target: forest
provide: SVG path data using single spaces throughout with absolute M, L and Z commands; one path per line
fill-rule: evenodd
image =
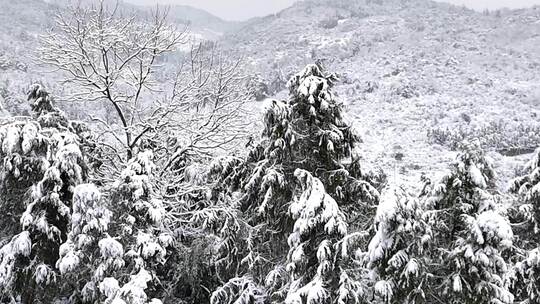
M 482 141 L 474 138 L 452 138 L 457 157 L 437 174 L 423 174 L 412 183 L 395 172 L 378 170 L 365 154 L 364 143 L 336 87 L 343 81 L 339 71 L 330 70 L 326 61 L 317 59 L 287 76 L 284 95 L 274 98 L 259 77 L 249 76 L 242 57 L 210 41 L 191 43 L 188 27 L 183 28 L 169 22 L 169 11 L 159 7 L 143 17 L 100 2 L 96 5 L 73 7 L 54 16 L 54 28 L 39 38 L 37 63 L 56 72 L 64 101 L 58 103 L 56 94 L 42 82 L 27 83 L 27 112 L 0 119 L 0 303 L 99 303 L 124 304 L 193 303 L 228 304 L 350 304 L 373 303 L 483 304 L 540 303 L 540 148 L 508 180 L 500 179 Z M 441 131 L 433 135 L 444 141 L 450 136 Z M 261 116 L 252 112 L 261 105 Z M 503 192 L 497 183 L 508 185 Z

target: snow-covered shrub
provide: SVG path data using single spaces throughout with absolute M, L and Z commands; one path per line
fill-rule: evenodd
M 418 89 L 413 83 L 407 79 L 403 78 L 400 78 L 390 83 L 389 88 L 390 96 L 395 96 L 395 97 L 408 99 L 419 96 Z
M 265 99 L 269 96 L 269 89 L 265 79 L 264 79 L 259 75 L 255 75 L 252 77 L 250 77 L 247 83 L 248 89 L 253 95 L 256 101 L 261 101 Z
M 540 146 L 540 126 L 535 124 L 513 123 L 499 121 L 481 125 L 461 125 L 454 128 L 433 128 L 428 130 L 427 135 L 430 142 L 436 144 L 442 145 L 454 150 L 458 150 L 464 141 L 479 141 L 481 147 L 486 150 L 495 150 L 505 155 L 512 156 L 531 152 L 538 146 Z
M 331 29 L 335 28 L 338 24 L 339 19 L 338 16 L 330 16 L 325 19 L 320 21 L 318 25 L 322 28 L 325 29 Z

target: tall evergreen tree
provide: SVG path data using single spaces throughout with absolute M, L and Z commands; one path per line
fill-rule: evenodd
M 29 95 L 34 117 L 38 124 L 31 122 L 22 125 L 17 122 L 7 126 L 2 139 L 2 147 L 12 155 L 6 157 L 14 162 L 5 163 L 9 172 L 13 172 L 13 177 L 21 173 L 30 173 L 31 178 L 35 179 L 37 174 L 43 173 L 39 181 L 32 186 L 30 196 L 26 202 L 25 210 L 20 217 L 20 232 L 0 249 L 0 287 L 3 291 L 3 295 L 10 295 L 26 303 L 31 303 L 35 300 L 50 301 L 54 296 L 56 289 L 51 287 L 57 283 L 58 274 L 55 268 L 59 247 L 67 238 L 70 215 L 71 202 L 74 188 L 86 179 L 86 166 L 80 147 L 80 138 L 69 129 L 69 123 L 63 114 L 53 106 L 47 92 L 37 84 L 31 90 Z M 41 163 L 36 172 L 32 172 L 37 163 Z M 28 165 L 21 162 L 25 160 L 29 161 Z
M 425 220 L 423 207 L 417 198 L 407 193 L 403 188 L 391 187 L 383 193 L 375 218 L 376 232 L 370 243 L 365 257 L 369 268 L 375 271 L 374 295 L 384 303 L 423 303 L 426 299 L 426 291 L 430 289 L 428 278 L 428 259 L 425 259 L 425 251 L 432 240 L 432 233 L 431 228 Z
M 65 292 L 64 297 L 68 298 L 70 303 L 89 303 L 97 301 L 100 297 L 100 286 L 107 283 L 106 277 L 110 277 L 125 265 L 123 258 L 123 247 L 119 242 L 108 235 L 112 214 L 105 204 L 98 189 L 92 184 L 83 184 L 76 187 L 74 191 L 71 228 L 66 242 L 61 245 L 59 251 L 60 257 L 56 263 L 56 267 L 62 275 Z M 111 289 L 104 291 L 106 295 Z
M 373 183 L 372 177 L 362 171 L 354 148 L 360 140 L 350 125 L 343 121 L 342 105 L 331 90 L 338 78 L 333 74 L 325 74 L 321 66 L 313 63 L 291 78 L 288 84 L 291 98 L 287 101 L 271 100 L 266 110 L 262 142 L 253 149 L 246 161 L 232 167 L 225 163 L 221 168 L 229 168 L 221 180 L 230 184 L 232 190 L 238 190 L 242 195 L 240 201 L 241 209 L 247 216 L 252 226 L 264 225 L 265 229 L 275 232 L 259 237 L 259 243 L 252 249 L 271 262 L 265 266 L 269 273 L 266 283 L 270 298 L 276 301 L 286 300 L 301 303 L 307 301 L 306 286 L 313 283 L 324 284 L 325 296 L 316 298 L 322 303 L 336 297 L 340 278 L 334 261 L 338 236 L 345 236 L 349 219 L 339 209 L 348 211 L 355 209 L 365 216 L 361 229 L 370 229 L 369 214 L 378 200 L 379 194 Z M 318 213 L 322 210 L 335 212 L 336 218 L 326 213 L 312 228 L 299 233 L 298 226 L 300 222 L 317 222 Z M 303 214 L 302 199 L 308 199 L 312 191 L 314 200 L 321 198 L 316 209 Z M 331 226 L 340 224 L 340 228 L 327 232 L 322 228 L 331 217 L 334 222 Z M 289 236 L 290 253 L 285 252 L 287 237 L 291 231 L 297 236 L 293 243 Z M 324 246 L 319 250 L 325 258 L 318 263 L 317 254 L 319 246 Z M 355 286 L 344 277 L 341 286 Z M 323 265 L 324 275 L 316 275 L 318 266 Z M 329 268 L 337 271 L 328 278 Z M 292 258 L 299 256 L 306 260 L 300 262 Z M 286 262 L 289 266 L 288 272 L 283 270 Z M 324 243 L 327 237 L 332 241 Z M 322 206 L 332 206 L 325 210 Z M 287 262 L 282 258 L 289 256 Z M 301 176 L 295 178 L 295 172 Z M 308 193 L 303 196 L 297 193 Z M 308 271 L 300 275 L 303 270 Z
M 290 207 L 290 212 L 295 222 L 293 230 L 288 239 L 290 248 L 287 260 L 287 269 L 293 281 L 289 289 L 285 302 L 293 304 L 308 303 L 325 303 L 336 297 L 332 293 L 337 291 L 341 272 L 336 263 L 336 256 L 337 244 L 347 233 L 347 226 L 344 215 L 334 199 L 325 192 L 324 186 L 320 180 L 313 177 L 309 172 L 297 168 L 295 175 L 299 181 L 300 185 Z
M 145 151 L 137 154 L 127 165 L 112 187 L 108 202 L 103 202 L 95 185 L 82 185 L 78 187 L 73 203 L 72 224 L 68 239 L 60 248 L 60 258 L 56 264 L 65 279 L 72 278 L 70 301 L 74 303 L 91 303 L 95 302 L 114 303 L 161 303 L 156 297 L 163 296 L 163 287 L 157 278 L 157 271 L 165 262 L 167 251 L 174 241 L 172 234 L 166 232 L 163 223 L 166 209 L 153 191 L 152 181 L 155 168 L 152 151 Z
M 526 174 L 513 180 L 511 184 L 511 191 L 519 195 L 519 201 L 518 208 L 519 218 L 524 222 L 520 224 L 524 227 L 519 229 L 521 241 L 525 242 L 529 242 L 529 244 L 523 244 L 527 247 L 534 247 L 540 240 L 540 148 L 535 151 L 534 156 L 526 165 Z
M 32 85 L 27 98 L 32 110 L 32 117 L 27 117 L 14 120 L 0 128 L 0 141 L 1 145 L 0 154 L 2 161 L 0 168 L 2 180 L 0 187 L 0 192 L 2 199 L 0 206 L 5 211 L 0 216 L 0 235 L 11 235 L 17 231 L 19 226 L 18 220 L 24 211 L 25 207 L 21 202 L 21 198 L 27 194 L 30 187 L 40 181 L 55 156 L 51 150 L 54 143 L 53 135 L 68 128 L 68 122 L 62 112 L 53 105 L 53 101 L 48 92 L 39 85 Z
M 518 195 L 518 201 L 514 209 L 514 225 L 521 251 L 517 256 L 512 278 L 513 284 L 513 290 L 518 301 L 528 301 L 528 303 L 540 303 L 540 199 L 540 149 L 536 149 L 533 157 L 526 167 L 526 174 L 512 181 L 511 190 Z
M 510 303 L 513 299 L 503 276 L 508 269 L 507 261 L 503 257 L 502 252 L 511 248 L 513 234 L 507 219 L 502 215 L 494 196 L 489 192 L 493 187 L 495 174 L 490 163 L 475 143 L 465 143 L 463 149 L 448 173 L 437 183 L 431 186 L 431 191 L 426 200 L 427 216 L 434 233 L 430 258 L 435 262 L 429 270 L 434 280 L 432 284 L 437 287 L 429 296 L 441 299 L 448 303 L 486 303 L 492 301 L 499 303 Z
M 117 218 L 114 229 L 114 234 L 125 250 L 124 256 L 126 263 L 125 268 L 120 270 L 116 276 L 121 287 L 117 292 L 111 292 L 107 294 L 108 300 L 124 301 L 126 303 L 137 303 L 158 302 L 152 297 L 161 295 L 162 287 L 156 277 L 156 271 L 159 266 L 164 263 L 167 255 L 167 248 L 174 242 L 172 234 L 166 231 L 164 225 L 165 209 L 162 202 L 156 195 L 152 184 L 154 175 L 155 166 L 152 151 L 147 150 L 139 153 L 128 162 L 127 166 L 122 172 L 120 177 L 114 185 L 112 199 L 113 211 Z

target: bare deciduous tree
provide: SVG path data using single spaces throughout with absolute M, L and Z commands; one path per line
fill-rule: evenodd
M 185 54 L 185 60 L 167 76 L 163 62 L 174 55 L 180 57 L 179 49 L 187 44 L 189 37 L 186 27 L 180 30 L 167 23 L 167 10 L 155 9 L 150 18 L 142 19 L 133 15 L 125 17 L 118 6 L 109 8 L 101 2 L 97 7 L 78 7 L 70 9 L 68 14 L 58 13 L 56 20 L 57 27 L 43 38 L 40 58 L 42 62 L 63 72 L 65 83 L 71 85 L 70 101 L 101 105 L 101 109 L 89 109 L 92 120 L 98 122 L 101 140 L 111 159 L 110 166 L 130 158 L 142 147 L 155 150 L 164 171 L 172 169 L 182 157 L 191 153 L 210 154 L 216 149 L 221 149 L 242 136 L 247 130 L 244 126 L 246 120 L 242 120 L 243 103 L 251 98 L 240 72 L 240 60 L 230 60 L 211 43 L 202 43 Z M 110 112 L 115 113 L 114 119 L 110 119 Z M 101 115 L 91 114 L 100 111 Z

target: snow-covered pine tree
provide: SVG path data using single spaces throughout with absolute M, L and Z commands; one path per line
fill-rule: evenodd
M 265 291 L 249 277 L 238 277 L 230 280 L 211 294 L 210 303 L 217 304 L 264 304 L 266 297 Z
M 164 263 L 168 248 L 173 242 L 172 234 L 166 232 L 163 225 L 165 210 L 161 201 L 157 199 L 152 186 L 153 172 L 155 168 L 152 151 L 142 151 L 130 160 L 118 179 L 112 187 L 112 194 L 108 203 L 104 203 L 97 188 L 93 185 L 87 184 L 77 187 L 73 204 L 72 226 L 68 239 L 60 248 L 60 258 L 56 265 L 66 279 L 73 278 L 68 289 L 73 291 L 68 300 L 75 303 L 92 303 L 96 302 L 111 303 L 161 303 L 161 301 L 152 297 L 161 295 L 162 289 L 156 277 L 156 271 Z
M 354 149 L 360 140 L 352 127 L 343 120 L 342 103 L 337 100 L 332 90 L 335 83 L 338 79 L 335 74 L 324 74 L 321 66 L 315 64 L 307 66 L 304 70 L 292 77 L 288 84 L 290 95 L 289 102 L 272 101 L 265 114 L 265 127 L 263 135 L 266 139 L 264 150 L 264 159 L 282 166 L 287 175 L 292 174 L 292 168 L 300 168 L 308 171 L 323 181 L 329 193 L 341 203 L 348 203 L 362 201 L 373 203 L 378 199 L 378 193 L 366 179 L 370 176 L 363 173 L 359 165 L 358 156 L 354 154 Z
M 513 180 L 511 186 L 510 190 L 520 196 L 519 200 L 520 202 L 517 207 L 518 218 L 522 219 L 524 221 L 520 225 L 525 227 L 518 229 L 521 242 L 530 242 L 524 246 L 530 248 L 536 246 L 540 241 L 540 148 L 535 151 L 534 156 L 526 165 L 527 174 L 524 175 Z
M 166 231 L 164 226 L 165 210 L 162 201 L 157 198 L 152 185 L 155 167 L 153 160 L 153 154 L 149 149 L 138 154 L 130 160 L 113 187 L 111 206 L 116 219 L 109 232 L 114 238 L 102 239 L 99 244 L 102 258 L 107 258 L 108 251 L 105 242 L 118 243 L 110 248 L 124 249 L 125 267 L 115 272 L 115 276 L 106 278 L 99 285 L 101 295 L 106 297 L 106 302 L 111 301 L 115 303 L 155 303 L 162 302 L 152 297 L 159 296 L 162 289 L 156 277 L 156 271 L 165 261 L 167 249 L 174 241 L 172 234 Z M 111 254 L 112 259 L 117 255 Z
M 283 226 L 285 218 L 279 216 L 287 213 L 287 206 L 292 194 L 293 174 L 296 167 L 306 170 L 323 181 L 328 192 L 344 207 L 354 203 L 355 206 L 377 203 L 379 193 L 370 182 L 371 176 L 362 171 L 354 148 L 360 141 L 352 127 L 343 120 L 342 105 L 331 90 L 338 78 L 333 74 L 324 74 L 321 66 L 313 64 L 307 66 L 304 70 L 292 77 L 288 84 L 290 92 L 289 101 L 270 100 L 266 109 L 264 120 L 263 141 L 251 151 L 246 164 L 253 168 L 249 170 L 235 169 L 233 173 L 241 172 L 248 175 L 245 181 L 236 184 L 243 184 L 243 210 L 252 209 L 263 215 L 275 217 L 277 226 Z
M 67 128 L 67 118 L 53 106 L 47 92 L 38 85 L 34 85 L 31 90 L 29 96 L 33 111 L 34 117 L 38 124 L 28 122 L 19 129 L 17 122 L 9 126 L 3 136 L 3 148 L 13 155 L 7 169 L 17 175 L 30 173 L 31 179 L 36 179 L 35 174 L 43 172 L 40 180 L 32 186 L 30 197 L 20 218 L 21 231 L 0 249 L 0 287 L 3 291 L 2 295 L 9 295 L 14 298 L 18 298 L 25 303 L 31 303 L 36 300 L 49 302 L 54 296 L 55 288 L 50 287 L 57 283 L 57 273 L 54 268 L 58 255 L 58 250 L 61 243 L 66 240 L 70 218 L 70 210 L 74 187 L 86 180 L 86 167 L 80 147 L 79 137 Z M 27 167 L 23 160 L 30 161 Z M 32 168 L 38 168 L 35 173 Z
M 314 177 L 307 170 L 295 169 L 295 175 L 301 186 L 297 189 L 290 207 L 290 212 L 295 222 L 293 231 L 287 240 L 290 247 L 286 267 L 292 279 L 285 303 L 295 304 L 308 303 L 327 303 L 336 298 L 341 272 L 336 262 L 336 256 L 339 257 L 336 244 L 347 234 L 347 226 L 344 215 L 334 199 L 326 193 L 324 186 L 320 180 Z
M 122 245 L 116 240 L 108 235 L 112 214 L 101 198 L 101 194 L 94 184 L 82 184 L 75 188 L 74 193 L 71 220 L 71 228 L 66 242 L 61 245 L 59 251 L 60 257 L 56 263 L 56 268 L 61 272 L 65 292 L 64 296 L 72 303 L 91 303 L 99 300 L 101 292 L 107 296 L 111 289 L 103 287 L 103 285 L 111 284 L 111 277 L 124 266 L 123 255 L 124 251 Z
M 474 215 L 486 210 L 495 208 L 495 202 L 492 195 L 488 192 L 488 188 L 492 186 L 495 173 L 491 165 L 486 159 L 483 152 L 473 144 L 465 143 L 462 151 L 446 173 L 433 185 L 430 180 L 426 184 L 424 191 L 426 195 L 424 204 L 429 218 L 432 223 L 439 221 L 434 230 L 435 248 L 450 248 L 457 236 L 467 228 L 467 224 L 462 215 Z
M 517 203 L 514 207 L 513 220 L 514 229 L 522 252 L 516 256 L 517 263 L 513 266 L 512 289 L 518 301 L 528 301 L 527 303 L 535 304 L 540 303 L 540 194 L 540 148 L 535 151 L 533 158 L 526 165 L 527 174 L 513 180 L 510 190 L 518 195 Z
M 368 250 L 364 257 L 369 268 L 373 270 L 375 275 L 374 295 L 384 303 L 424 303 L 426 298 L 426 290 L 430 288 L 427 273 L 427 261 L 424 257 L 424 252 L 432 238 L 430 226 L 426 222 L 423 216 L 423 209 L 418 199 L 400 187 L 390 187 L 384 191 L 379 204 L 375 218 L 376 232 L 369 245 Z
M 441 234 L 440 242 L 445 243 L 452 242 L 455 238 L 456 233 L 462 232 L 466 224 L 460 216 L 462 214 L 477 214 L 483 211 L 495 208 L 495 202 L 488 189 L 494 186 L 495 173 L 490 162 L 486 158 L 483 152 L 476 143 L 464 143 L 462 151 L 458 156 L 456 161 L 452 164 L 450 169 L 433 185 L 429 185 L 428 195 L 425 202 L 426 206 L 433 218 L 438 218 L 444 221 L 435 232 Z
M 26 206 L 21 201 L 25 196 L 31 186 L 41 180 L 45 171 L 49 165 L 48 157 L 49 145 L 49 136 L 43 132 L 41 126 L 36 122 L 31 120 L 14 122 L 0 128 L 0 141 L 1 145 L 0 154 L 2 161 L 0 166 L 2 182 L 0 186 L 0 192 L 2 199 L 0 202 L 0 209 L 5 210 L 0 216 L 0 236 L 6 236 L 11 235 L 20 229 L 18 221 Z
M 54 101 L 50 94 L 39 84 L 33 84 L 29 92 L 28 99 L 30 104 L 32 117 L 39 124 L 43 130 L 48 130 L 53 129 L 70 132 L 77 135 L 80 149 L 81 149 L 86 165 L 95 173 L 101 174 L 101 172 L 97 172 L 100 168 L 104 161 L 102 155 L 107 146 L 98 144 L 100 140 L 96 139 L 94 134 L 85 122 L 74 120 L 69 120 L 65 113 L 54 105 Z
M 379 193 L 372 184 L 370 177 L 361 170 L 354 147 L 360 141 L 350 125 L 344 122 L 342 115 L 342 105 L 331 90 L 338 77 L 332 74 L 325 74 L 321 66 L 313 63 L 291 78 L 289 82 L 290 97 L 288 101 L 270 100 L 264 117 L 263 140 L 251 152 L 246 162 L 240 164 L 233 169 L 223 170 L 229 173 L 221 179 L 231 181 L 232 190 L 238 190 L 242 193 L 241 210 L 247 215 L 249 223 L 253 226 L 264 225 L 264 230 L 277 232 L 258 237 L 259 242 L 254 248 L 258 254 L 273 262 L 266 265 L 266 269 L 271 270 L 269 277 L 278 278 L 279 284 L 274 280 L 268 280 L 268 295 L 275 301 L 283 301 L 287 294 L 290 279 L 283 268 L 288 233 L 294 230 L 294 213 L 290 213 L 290 205 L 298 190 L 295 174 L 296 169 L 301 169 L 319 180 L 327 196 L 332 198 L 340 208 L 356 209 L 356 214 L 364 215 L 366 220 L 358 220 L 366 230 L 370 228 L 369 215 L 378 199 Z M 310 254 L 307 258 L 305 269 L 316 269 L 318 265 L 316 255 Z M 344 277 L 342 286 L 357 286 Z M 328 294 L 333 296 L 335 286 L 328 286 Z M 305 274 L 309 281 L 301 280 L 296 282 L 310 282 L 313 273 Z M 296 286 L 293 290 L 299 290 L 303 286 Z M 348 219 L 344 216 L 342 220 L 346 224 Z M 261 278 L 254 277 L 259 283 Z
M 431 284 L 437 287 L 428 294 L 449 303 L 486 303 L 494 300 L 498 303 L 507 303 L 513 299 L 513 295 L 509 292 L 503 276 L 508 267 L 506 260 L 502 258 L 501 252 L 511 246 L 513 234 L 507 219 L 502 215 L 494 197 L 490 192 L 495 174 L 491 165 L 476 143 L 464 143 L 462 151 L 448 173 L 443 176 L 439 182 L 430 186 L 429 195 L 425 201 L 426 215 L 433 231 L 432 247 L 429 251 L 429 257 L 433 262 L 429 270 L 434 280 Z
M 513 271 L 514 275 L 512 285 L 512 290 L 516 296 L 516 300 L 520 303 L 536 304 L 540 303 L 540 246 L 525 252 L 525 258 L 514 265 Z
M 39 85 L 32 85 L 28 95 L 28 100 L 32 109 L 32 117 L 20 118 L 6 124 L 0 128 L 0 156 L 2 160 L 0 167 L 2 182 L 0 186 L 0 193 L 2 197 L 0 208 L 5 211 L 0 216 L 0 236 L 13 235 L 18 229 L 19 225 L 18 221 L 25 208 L 20 199 L 25 196 L 31 186 L 41 180 L 45 171 L 50 165 L 52 155 L 51 148 L 54 143 L 50 137 L 54 133 L 67 128 L 67 120 L 60 111 L 53 106 L 53 102 L 47 91 Z M 54 116 L 58 119 L 48 119 Z
M 39 84 L 33 84 L 29 90 L 28 99 L 32 112 L 32 117 L 44 128 L 50 127 L 58 129 L 68 129 L 70 123 L 64 113 L 54 106 L 54 101 L 48 92 Z
M 473 304 L 490 303 L 514 303 L 514 295 L 510 292 L 505 276 L 509 270 L 509 266 L 503 254 L 503 250 L 509 250 L 512 246 L 513 232 L 507 219 L 492 209 L 473 216 L 463 215 L 464 220 L 468 223 L 462 237 L 458 237 L 448 254 L 446 262 L 450 267 L 451 271 L 448 275 L 452 285 L 446 287 L 443 299 L 448 299 L 448 303 L 469 303 Z

